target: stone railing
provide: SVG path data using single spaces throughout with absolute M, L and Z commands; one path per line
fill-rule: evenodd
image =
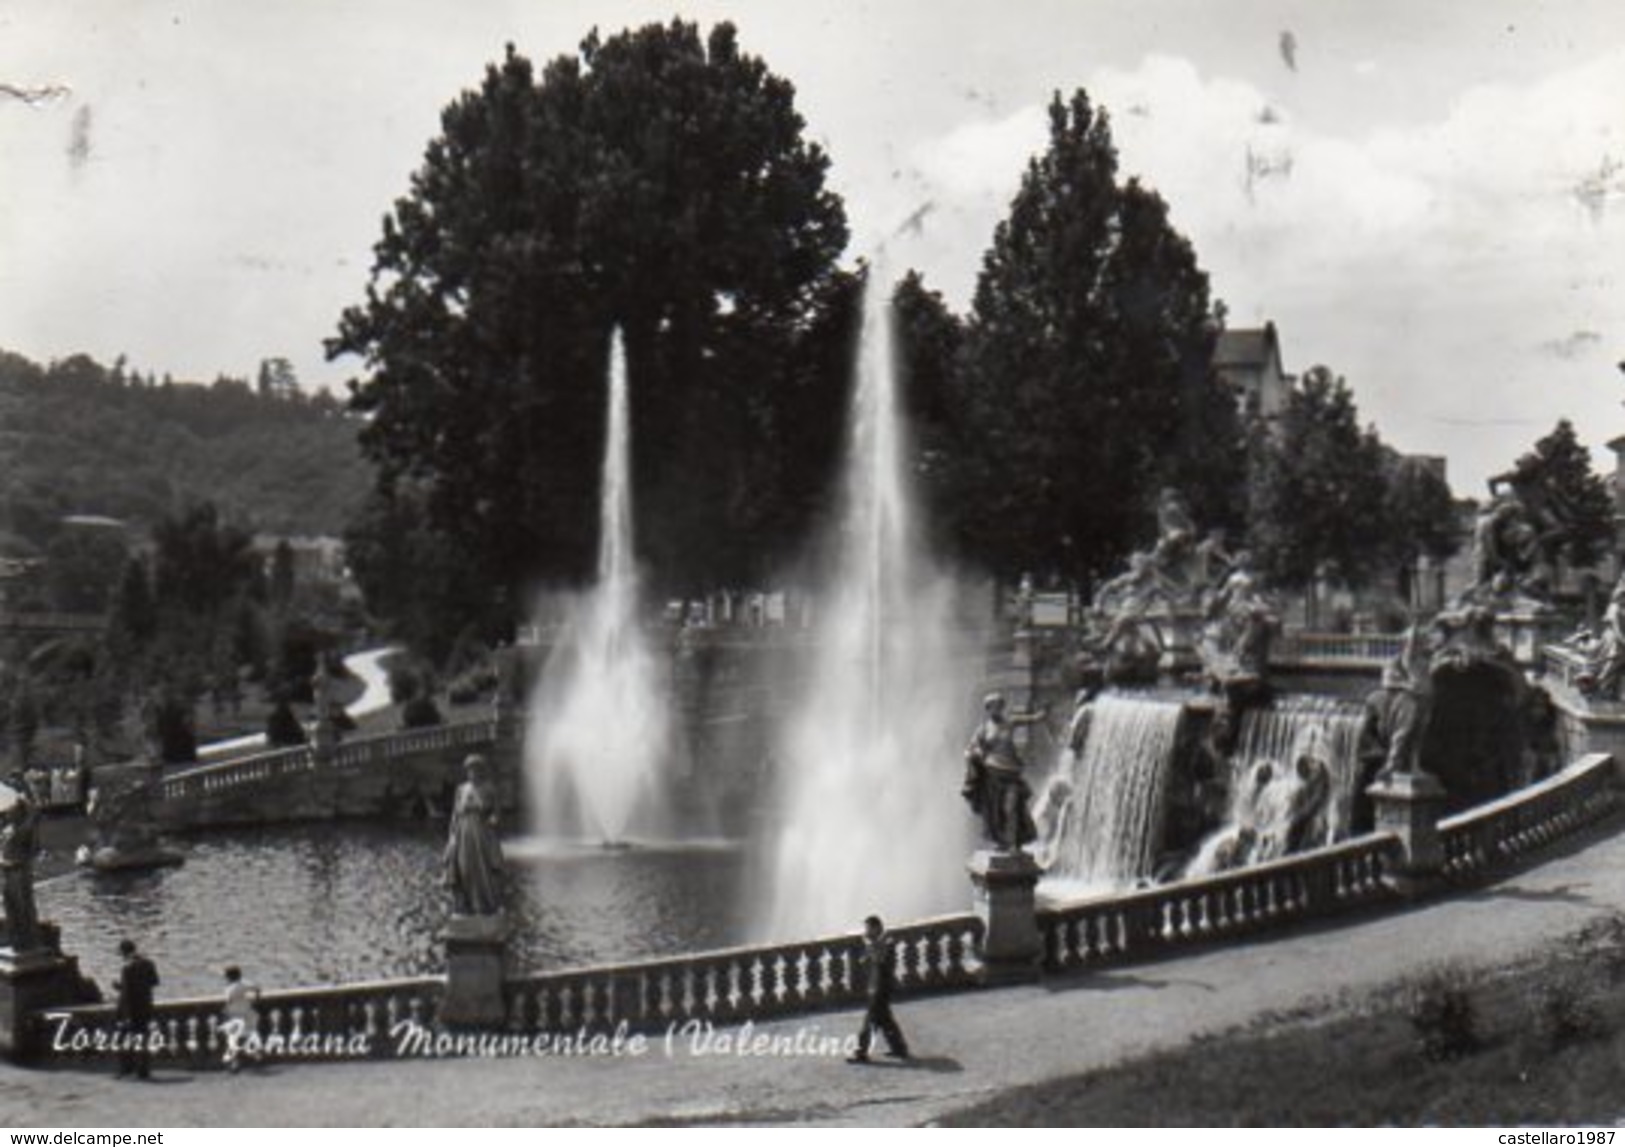
M 860 935 L 846 935 L 816 941 L 747 947 L 622 964 L 535 974 L 508 980 L 508 1032 L 520 1035 L 612 1031 L 624 1023 L 630 1031 L 651 1031 L 696 1020 L 719 1025 L 861 1005 L 866 995 Z M 412 1054 L 414 1036 L 434 1029 L 446 986 L 441 976 L 267 992 L 260 996 L 257 1025 L 258 1049 L 267 1060 L 386 1058 Z M 917 922 L 892 930 L 898 992 L 913 995 L 968 988 L 978 982 L 981 921 L 974 915 L 953 915 Z M 227 1042 L 220 997 L 159 1001 L 148 1036 L 156 1058 L 204 1066 L 221 1063 Z M 118 1030 L 113 1006 L 101 1003 L 39 1013 L 39 1045 L 58 1054 L 92 1057 L 116 1054 Z
M 108 615 L 94 614 L 51 612 L 19 612 L 0 610 L 0 631 L 33 632 L 63 632 L 96 633 L 105 631 L 108 626 Z
M 1582 694 L 1581 681 L 1593 673 L 1593 663 L 1591 658 L 1568 646 L 1548 644 L 1542 647 L 1544 676 L 1549 681 L 1555 681 L 1578 694 Z
M 1104 898 L 1041 907 L 1038 914 L 1045 970 L 1060 971 L 1152 958 L 1176 948 L 1235 937 L 1297 921 L 1318 918 L 1391 898 L 1382 878 L 1385 864 L 1400 846 L 1396 836 L 1376 834 L 1243 869 Z
M 258 1002 L 256 1035 L 259 1050 L 267 1060 L 390 1058 L 397 1053 L 401 1024 L 432 1027 L 445 989 L 442 976 L 263 992 Z M 198 1067 L 221 1064 L 227 1044 L 220 996 L 159 1001 L 145 1038 L 156 1062 L 181 1061 Z M 39 1046 L 56 1054 L 89 1058 L 116 1053 L 117 1041 L 129 1038 L 119 1030 L 113 1005 L 101 1004 L 46 1011 L 37 1015 Z
M 1270 660 L 1277 664 L 1311 667 L 1375 667 L 1385 665 L 1400 653 L 1404 639 L 1403 634 L 1335 634 L 1304 632 L 1286 632 L 1277 637 L 1271 646 Z
M 363 767 L 409 756 L 457 750 L 471 750 L 490 747 L 497 739 L 497 729 L 493 720 L 483 719 L 477 721 L 448 724 L 379 735 L 340 742 L 331 751 L 330 764 L 336 768 Z
M 297 773 L 310 772 L 315 766 L 314 754 L 309 746 L 292 746 L 216 764 L 205 765 L 178 771 L 160 780 L 158 786 L 162 799 L 169 801 L 193 799 L 242 785 L 267 781 Z
M 1382 832 L 1243 869 L 1097 899 L 1043 904 L 1034 913 L 1043 971 L 1061 973 L 1153 959 L 1186 949 L 1402 901 L 1389 880 L 1406 860 L 1400 835 Z M 503 988 L 504 1035 L 520 1038 L 548 1033 L 654 1031 L 692 1023 L 723 1025 L 861 1005 L 865 995 L 861 937 L 850 934 L 803 942 L 752 946 L 666 958 L 510 977 Z M 263 993 L 256 1032 L 267 1059 L 385 1058 L 414 1053 L 403 1047 L 399 1028 L 424 1034 L 434 1027 L 446 988 L 441 976 Z M 1519 859 L 1609 813 L 1616 805 L 1614 762 L 1609 754 L 1592 754 L 1545 781 L 1437 824 L 1445 878 L 1462 883 Z M 907 995 L 967 989 L 981 981 L 985 927 L 979 915 L 959 914 L 918 921 L 892 930 L 898 990 Z M 219 1062 L 224 1048 L 219 997 L 161 1002 L 154 1023 L 163 1055 L 201 1065 Z M 96 1005 L 36 1013 L 38 1044 L 59 1054 L 108 1055 L 116 1027 L 111 1006 Z M 422 748 L 446 748 L 470 727 L 420 731 Z
M 496 740 L 497 733 L 494 721 L 486 719 L 375 735 L 343 741 L 332 748 L 322 768 L 357 769 L 428 753 L 489 748 Z M 304 744 L 171 773 L 158 784 L 165 801 L 186 801 L 243 785 L 264 782 L 297 773 L 308 773 L 319 767 L 315 748 Z
M 746 947 L 622 965 L 538 974 L 509 981 L 508 987 L 509 1030 L 533 1032 L 613 1029 L 624 1022 L 630 1030 L 650 1030 L 695 1021 L 723 1024 L 857 1005 L 865 998 L 865 985 L 860 963 L 864 943 L 859 935 L 848 935 L 800 943 Z M 976 984 L 982 923 L 975 915 L 954 915 L 914 923 L 890 931 L 895 950 L 898 991 L 916 995 L 967 987 Z
M 1440 821 L 1438 827 L 1446 877 L 1455 880 L 1471 879 L 1506 864 L 1514 862 L 1604 816 L 1616 806 L 1615 767 L 1612 755 L 1597 753 L 1582 758 L 1558 774 L 1495 801 Z

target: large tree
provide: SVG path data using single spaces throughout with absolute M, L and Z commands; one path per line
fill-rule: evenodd
M 1234 399 L 1211 373 L 1214 328 L 1207 281 L 1188 242 L 1172 228 L 1163 199 L 1133 179 L 1120 184 L 1108 119 L 1080 91 L 1067 102 L 1057 95 L 1050 108 L 1049 148 L 1031 162 L 1007 218 L 999 225 L 979 278 L 957 385 L 964 454 L 958 480 L 961 538 L 973 555 L 1006 576 L 1031 569 L 1091 579 L 1117 566 L 1127 551 L 1148 538 L 1159 486 L 1182 488 L 1200 521 L 1233 525 L 1239 514 L 1244 442 Z
M 1577 567 L 1594 565 L 1612 549 L 1614 540 L 1614 503 L 1605 480 L 1593 470 L 1589 452 L 1579 441 L 1572 424 L 1564 418 L 1507 472 L 1491 479 L 1492 490 L 1509 490 L 1523 503 L 1549 555 Z
M 1295 386 L 1277 423 L 1255 436 L 1250 477 L 1250 541 L 1263 569 L 1280 585 L 1307 587 L 1323 569 L 1350 583 L 1378 574 L 1392 553 L 1395 530 L 1386 517 L 1389 484 L 1385 450 L 1374 430 L 1359 426 L 1357 409 L 1347 383 L 1323 365 L 1310 368 Z
M 518 592 L 536 578 L 581 578 L 592 568 L 609 330 L 623 328 L 629 363 L 640 552 L 666 581 L 689 584 L 741 576 L 793 530 L 786 494 L 797 478 L 785 471 L 803 387 L 789 364 L 832 284 L 847 232 L 842 205 L 823 185 L 828 159 L 804 136 L 791 85 L 739 50 L 732 25 L 719 24 L 704 38 L 695 25 L 675 22 L 584 41 L 578 54 L 553 60 L 537 81 L 530 62 L 512 49 L 448 109 L 408 192 L 385 219 L 365 303 L 345 311 L 329 353 L 361 355 L 367 375 L 353 386 L 353 407 L 369 417 L 362 444 L 378 468 L 381 495 L 410 486 L 424 494 L 429 526 L 449 540 L 490 586 L 488 621 L 508 621 L 523 606 Z

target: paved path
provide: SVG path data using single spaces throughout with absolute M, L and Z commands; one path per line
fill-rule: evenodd
M 210 1124 L 521 1124 L 754 1121 L 903 1124 L 924 1122 L 1013 1086 L 1072 1074 L 1349 991 L 1359 993 L 1448 960 L 1483 965 L 1514 959 L 1602 914 L 1625 909 L 1625 832 L 1591 844 L 1495 886 L 1431 906 L 1252 944 L 1059 981 L 1049 986 L 990 991 L 905 1003 L 898 1012 L 920 1058 L 915 1064 L 850 1067 L 837 1058 L 694 1054 L 680 1038 L 669 1057 L 661 1040 L 643 1057 L 372 1063 L 281 1067 L 243 1077 L 162 1070 L 154 1084 L 120 1083 L 104 1073 L 0 1067 L 0 1123 L 60 1126 Z M 845 1035 L 857 1018 L 846 1013 L 762 1027 L 766 1035 Z
M 391 702 L 387 671 L 380 664 L 383 659 L 399 651 L 399 646 L 389 646 L 346 656 L 343 660 L 344 667 L 363 683 L 363 693 L 346 707 L 346 714 L 355 720 L 389 706 Z M 266 742 L 265 733 L 257 733 L 211 743 L 199 747 L 198 753 L 200 761 L 207 761 L 250 749 L 263 748 Z

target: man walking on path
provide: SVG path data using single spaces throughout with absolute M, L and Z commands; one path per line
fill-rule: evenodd
M 869 1052 L 874 1032 L 877 1028 L 886 1039 L 888 1056 L 901 1059 L 909 1058 L 907 1042 L 892 1012 L 891 1000 L 895 985 L 895 954 L 880 917 L 872 915 L 865 920 L 865 962 L 868 1005 L 858 1039 L 857 1051 L 847 1062 L 862 1064 L 869 1062 Z
M 154 990 L 160 980 L 153 962 L 139 953 L 133 941 L 126 939 L 120 942 L 119 949 L 123 962 L 117 982 L 117 1017 L 122 1043 L 119 1077 L 126 1077 L 132 1074 L 143 1080 L 150 1079 L 150 1051 L 148 1043 L 153 1012 Z

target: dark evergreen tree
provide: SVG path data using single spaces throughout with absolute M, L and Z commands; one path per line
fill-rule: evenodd
M 1576 567 L 1593 566 L 1614 549 L 1614 503 L 1605 480 L 1593 471 L 1589 451 L 1580 444 L 1572 424 L 1564 418 L 1507 472 L 1491 480 L 1492 488 L 1509 488 L 1525 505 L 1542 537 L 1542 546 Z
M 1292 392 L 1276 425 L 1255 440 L 1250 488 L 1250 543 L 1261 567 L 1278 584 L 1300 588 L 1311 584 L 1322 570 L 1348 582 L 1359 582 L 1381 571 L 1396 531 L 1385 516 L 1388 493 L 1384 448 L 1373 430 L 1360 428 L 1356 407 L 1346 382 L 1321 365 L 1308 370 Z
M 1238 515 L 1244 441 L 1234 400 L 1210 373 L 1214 331 L 1206 280 L 1187 241 L 1171 228 L 1162 199 L 1133 180 L 1121 185 L 1107 117 L 1080 91 L 1066 102 L 1057 95 L 1050 108 L 1050 146 L 1031 162 L 1008 216 L 998 227 L 978 281 L 958 384 L 964 458 L 958 483 L 965 543 L 987 566 L 1009 577 L 1026 570 L 1091 579 L 1111 569 L 1154 529 L 1152 511 L 1160 486 L 1180 486 L 1202 524 L 1232 524 Z
M 146 564 L 140 556 L 126 560 L 115 597 L 111 625 L 112 633 L 131 649 L 141 649 L 153 638 L 157 627 L 157 613 Z

